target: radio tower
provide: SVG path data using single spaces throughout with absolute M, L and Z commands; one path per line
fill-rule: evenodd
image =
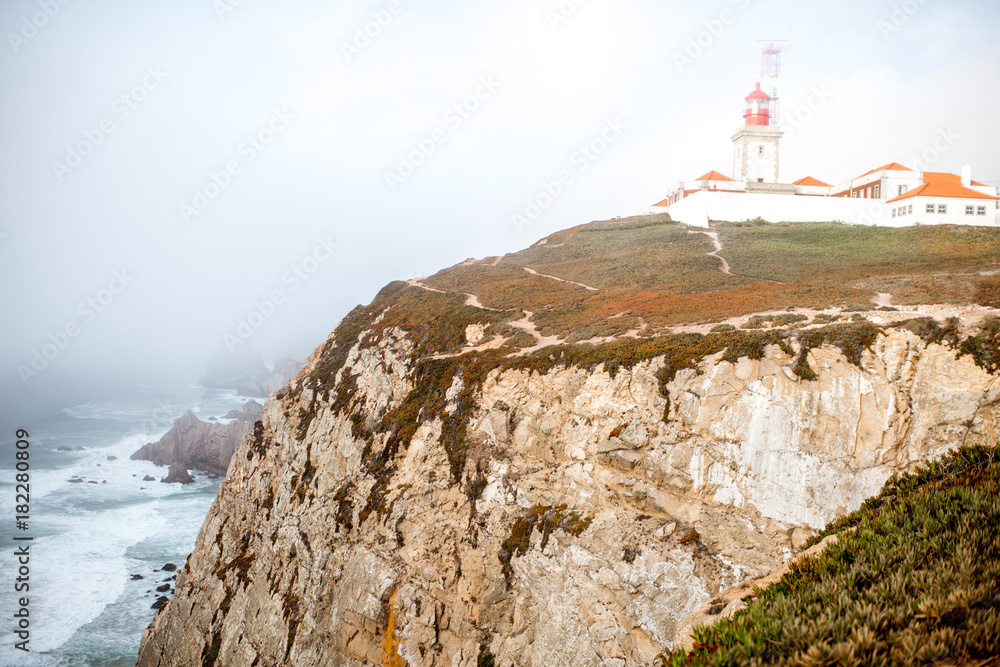
M 760 40 L 769 42 L 763 49 L 760 76 L 762 87 L 772 100 L 771 105 L 771 112 L 772 124 L 781 127 L 781 105 L 779 91 L 779 83 L 782 67 L 782 53 L 789 50 L 789 46 L 785 44 L 779 44 L 779 42 L 785 42 L 789 40 Z

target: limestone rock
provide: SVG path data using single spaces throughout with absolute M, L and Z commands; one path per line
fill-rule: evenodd
M 662 650 L 673 647 L 694 613 L 729 588 L 775 571 L 811 531 L 857 508 L 891 476 L 961 444 L 988 443 L 1000 430 L 998 379 L 943 346 L 925 344 L 909 332 L 890 329 L 856 367 L 834 348 L 815 348 L 808 357 L 819 378 L 802 382 L 791 371 L 795 360 L 774 346 L 759 360 L 723 361 L 721 352 L 680 373 L 668 384 L 669 412 L 656 375 L 666 362 L 662 357 L 616 371 L 557 366 L 545 372 L 494 369 L 464 408 L 458 376 L 443 385 L 444 417 L 421 421 L 405 446 L 383 460 L 366 456 L 384 449 L 393 433 L 374 430 L 381 416 L 401 405 L 414 386 L 414 341 L 400 330 L 384 330 L 371 343 L 363 331 L 327 388 L 310 379 L 324 360 L 318 351 L 288 387 L 267 399 L 262 422 L 240 444 L 187 563 L 177 573 L 176 592 L 142 635 L 139 667 L 202 664 L 211 652 L 218 667 L 244 664 L 474 666 L 484 645 L 500 665 L 649 665 Z M 446 445 L 461 411 L 467 419 L 459 462 Z

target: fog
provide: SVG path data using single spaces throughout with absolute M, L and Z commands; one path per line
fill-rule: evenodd
M 355 304 L 368 302 L 387 281 L 431 274 L 464 259 L 513 252 L 560 228 L 637 211 L 661 199 L 672 184 L 712 169 L 731 172 L 731 134 L 742 122 L 743 100 L 758 79 L 761 39 L 791 39 L 782 85 L 786 132 L 782 147 L 782 181 L 809 175 L 837 184 L 882 164 L 937 153 L 930 170 L 957 171 L 968 162 L 977 180 L 1000 185 L 996 124 L 1000 50 L 992 33 L 1000 10 L 995 2 L 865 2 L 569 0 L 312 2 L 291 0 L 173 0 L 166 2 L 18 0 L 0 6 L 0 75 L 4 96 L 0 129 L 0 275 L 4 326 L 0 332 L 0 390 L 27 400 L 65 390 L 198 379 L 210 359 L 253 348 L 269 360 L 286 354 L 304 360 Z M 560 171 L 570 169 L 573 182 L 537 212 L 529 208 Z M 598 155 L 579 151 L 601 135 L 612 138 Z M 942 134 L 952 137 L 945 150 L 933 149 Z

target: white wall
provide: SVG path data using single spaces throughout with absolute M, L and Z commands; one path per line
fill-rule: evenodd
M 936 224 L 947 224 L 981 226 L 997 226 L 997 202 L 992 200 L 962 199 L 927 197 L 914 197 L 899 203 L 900 205 L 904 203 L 913 205 L 913 214 L 905 217 L 903 221 L 908 225 L 917 224 L 927 225 Z M 965 211 L 967 204 L 975 207 L 986 206 L 986 216 L 966 215 Z M 947 213 L 926 213 L 926 204 L 933 204 L 936 212 L 938 206 L 942 204 L 947 205 Z M 890 205 L 890 217 L 891 209 L 894 205 Z
M 717 221 L 738 222 L 759 217 L 769 222 L 823 222 L 838 221 L 851 224 L 882 224 L 878 212 L 867 210 L 875 200 L 746 193 L 698 192 L 671 206 L 668 210 L 672 218 L 690 225 L 707 227 L 709 220 Z M 866 213 L 871 221 L 865 220 Z
M 895 205 L 887 205 L 883 200 L 834 197 L 817 197 L 746 193 L 702 192 L 692 194 L 667 209 L 673 219 L 694 226 L 707 227 L 709 221 L 738 222 L 760 217 L 769 222 L 826 222 L 837 221 L 849 224 L 903 227 L 918 224 L 950 224 L 984 226 L 999 226 L 996 202 L 987 200 L 965 200 L 915 197 Z M 966 202 L 987 206 L 987 216 L 965 216 Z M 925 206 L 931 202 L 948 204 L 948 214 L 925 214 Z M 891 209 L 904 204 L 915 206 L 913 215 L 892 218 Z

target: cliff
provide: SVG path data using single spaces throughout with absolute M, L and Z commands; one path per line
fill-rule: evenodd
M 656 357 L 616 371 L 559 365 L 545 371 L 491 369 L 473 397 L 464 392 L 461 372 L 448 383 L 441 414 L 426 414 L 394 456 L 385 455 L 395 433 L 377 431 L 378 416 L 398 410 L 419 383 L 410 364 L 412 342 L 398 330 L 369 347 L 355 343 L 328 391 L 310 386 L 325 356 L 317 354 L 287 391 L 267 401 L 264 421 L 244 443 L 178 582 L 176 594 L 144 635 L 139 665 L 221 664 L 359 665 L 363 664 L 468 665 L 489 651 L 500 664 L 647 664 L 672 643 L 676 624 L 723 588 L 776 568 L 804 533 L 856 508 L 892 475 L 961 443 L 995 442 L 1000 434 L 1000 390 L 995 377 L 944 345 L 926 344 L 907 330 L 880 333 L 857 367 L 834 347 L 820 347 L 807 354 L 818 379 L 804 382 L 793 373 L 795 358 L 773 345 L 758 359 L 723 360 L 721 351 L 680 372 L 660 390 L 665 357 Z M 463 461 L 448 449 L 449 433 L 462 413 L 467 416 Z
M 157 443 L 148 443 L 130 456 L 131 460 L 149 460 L 159 465 L 172 466 L 176 464 L 187 469 L 196 469 L 225 476 L 233 453 L 250 430 L 254 422 L 260 419 L 263 413 L 263 406 L 251 400 L 239 411 L 234 411 L 226 416 L 232 420 L 225 424 L 202 421 L 190 411 L 186 412 Z
M 754 303 L 727 301 L 731 292 L 749 290 L 746 278 L 720 273 L 712 257 L 703 293 L 650 296 L 673 278 L 650 270 L 648 257 L 692 257 L 683 272 L 702 266 L 703 237 L 673 228 L 640 230 L 642 246 L 609 234 L 548 238 L 554 268 L 523 269 L 543 250 L 459 265 L 423 282 L 392 283 L 368 306 L 352 310 L 287 387 L 268 398 L 263 416 L 239 448 L 169 601 L 144 631 L 137 665 L 647 665 L 673 644 L 678 625 L 724 589 L 775 570 L 827 522 L 854 511 L 892 476 L 960 445 L 995 444 L 1000 437 L 997 322 L 941 322 L 915 316 L 940 311 L 890 308 L 863 318 L 842 302 L 832 309 L 761 314 L 736 327 L 704 324 L 670 332 L 664 324 L 696 308 L 733 317 L 754 312 Z M 803 284 L 753 288 L 771 299 L 829 300 L 831 292 Z M 601 284 L 584 271 L 615 254 L 623 259 Z M 579 243 L 605 245 L 601 259 L 584 263 Z M 829 289 L 851 298 L 864 288 L 845 283 Z

